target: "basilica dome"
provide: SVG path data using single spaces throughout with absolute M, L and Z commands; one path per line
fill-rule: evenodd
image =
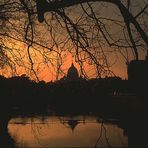
M 74 65 L 73 62 L 71 66 L 68 70 L 67 75 L 67 79 L 71 80 L 75 80 L 79 78 L 78 70 L 77 69 Z

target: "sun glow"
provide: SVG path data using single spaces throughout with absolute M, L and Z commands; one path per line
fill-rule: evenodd
M 32 48 L 32 47 L 29 49 L 31 57 L 31 59 L 33 63 L 33 67 L 40 81 L 42 80 L 47 82 L 50 81 L 54 81 L 58 79 L 61 79 L 62 77 L 67 75 L 67 70 L 71 65 L 72 61 L 77 69 L 78 69 L 79 75 L 81 75 L 81 72 L 79 64 L 75 61 L 75 59 L 72 55 L 68 50 L 64 50 L 64 51 L 59 59 L 59 54 L 57 53 L 55 48 L 52 52 L 47 49 L 43 48 L 42 49 L 36 46 L 37 47 Z M 0 71 L 0 74 L 6 76 L 6 77 L 17 76 L 25 75 L 30 77 L 31 79 L 36 80 L 35 76 L 31 70 L 31 62 L 28 55 L 28 46 L 25 44 L 18 42 L 14 43 L 16 44 L 9 43 L 6 45 L 10 47 L 10 50 L 6 50 L 5 54 L 6 54 L 9 59 L 11 59 L 10 64 L 6 64 Z M 126 78 L 126 66 L 123 61 L 119 61 L 112 66 L 111 69 L 115 73 L 123 78 L 123 79 Z M 83 62 L 83 67 L 85 71 L 89 78 L 95 78 L 96 74 L 95 65 L 87 64 L 89 63 Z M 115 57 L 110 57 L 113 58 Z

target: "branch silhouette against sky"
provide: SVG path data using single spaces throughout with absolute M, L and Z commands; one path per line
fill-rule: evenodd
M 43 0 L 2 0 L 0 3 L 0 60 L 1 74 L 8 76 L 25 74 L 38 81 L 47 77 L 47 79 L 58 79 L 62 76 L 66 75 L 66 70 L 73 60 L 80 72 L 80 75 L 87 78 L 96 77 L 114 76 L 120 74 L 125 78 L 126 66 L 122 67 L 131 60 L 145 59 L 145 56 L 148 55 L 148 38 L 147 34 L 148 30 L 148 5 L 147 0 L 127 0 L 125 1 L 117 0 Z

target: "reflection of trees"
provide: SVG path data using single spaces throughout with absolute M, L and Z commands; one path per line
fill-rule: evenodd
M 63 146 L 72 147 L 80 147 L 78 146 L 87 147 L 93 147 L 94 143 L 100 134 L 101 127 L 102 129 L 102 135 L 101 139 L 96 147 L 106 146 L 107 147 L 109 146 L 105 138 L 105 131 L 101 125 L 102 121 L 104 125 L 104 128 L 106 128 L 106 136 L 113 147 L 123 146 L 124 144 L 122 143 L 117 135 L 118 134 L 121 134 L 121 136 L 126 148 L 127 143 L 127 139 L 125 139 L 124 135 L 123 137 L 122 130 L 113 125 L 117 125 L 118 123 L 113 120 L 101 120 L 103 119 L 97 116 L 88 115 L 84 116 L 80 115 L 59 115 L 55 116 L 51 115 L 52 116 L 37 116 L 29 117 L 31 116 L 26 116 L 23 118 L 17 117 L 19 118 L 13 118 L 9 123 L 9 131 L 16 144 L 17 147 L 26 147 L 24 148 L 31 147 L 65 147 Z M 78 123 L 78 127 L 72 133 L 70 127 L 69 129 L 68 122 L 70 121 L 74 122 L 73 121 Z M 114 134 L 115 130 L 118 133 Z M 25 131 L 26 129 L 25 134 L 24 133 L 24 129 Z
M 99 137 L 98 138 L 94 146 L 96 148 L 103 135 L 103 130 L 104 132 L 105 140 L 106 140 L 108 147 L 112 147 L 110 143 L 109 142 L 107 135 L 106 127 L 105 126 L 103 122 L 101 122 L 101 127 L 99 128 L 101 128 Z
M 34 121 L 32 121 L 31 124 L 32 134 L 33 132 L 34 137 L 37 141 L 39 145 L 44 147 L 45 146 L 46 147 L 48 145 L 41 142 L 42 137 L 46 136 L 47 135 L 46 131 L 47 132 L 50 130 L 48 129 L 49 127 L 48 123 L 42 122 L 44 123 L 34 123 Z
M 110 61 L 110 56 L 114 55 L 116 57 L 120 53 L 124 57 L 127 62 L 132 58 L 139 59 L 142 52 L 144 55 L 147 51 L 148 40 L 147 33 L 147 10 L 148 6 L 147 3 L 142 0 L 136 2 L 129 0 L 123 2 L 119 0 L 97 0 L 93 1 L 89 0 L 82 0 L 70 1 L 66 0 L 56 1 L 58 0 L 52 1 L 27 0 L 29 1 L 22 0 L 18 1 L 14 0 L 8 0 L 0 2 L 0 43 L 7 58 L 11 59 L 9 63 L 11 64 L 10 68 L 13 69 L 17 65 L 23 68 L 30 75 L 34 74 L 37 79 L 38 75 L 43 64 L 46 64 L 50 70 L 52 66 L 57 72 L 57 78 L 63 73 L 62 64 L 67 52 L 70 52 L 79 64 L 81 69 L 81 74 L 87 76 L 87 72 L 84 67 L 86 63 L 93 66 L 95 69 L 95 76 L 99 77 L 114 74 L 110 71 L 110 67 L 115 61 Z M 39 20 L 42 24 L 37 21 L 37 14 Z M 23 46 L 20 49 L 20 44 Z M 44 12 L 49 12 L 48 14 Z M 38 13 L 36 10 L 37 7 Z

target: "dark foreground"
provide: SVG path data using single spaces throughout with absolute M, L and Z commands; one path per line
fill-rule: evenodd
M 10 136 L 8 132 L 8 123 L 12 118 L 21 117 L 28 117 L 41 116 L 43 117 L 52 115 L 63 116 L 91 115 L 96 116 L 104 121 L 102 122 L 111 122 L 115 121 L 118 126 L 123 129 L 125 133 L 128 137 L 128 148 L 148 148 L 147 135 L 147 118 L 147 87 L 144 87 L 141 82 L 137 87 L 136 83 L 131 84 L 127 81 L 121 81 L 116 79 L 112 81 L 104 80 L 87 81 L 83 80 L 70 82 L 65 82 L 45 84 L 41 82 L 37 84 L 34 82 L 28 82 L 28 78 L 22 77 L 21 79 L 13 78 L 7 81 L 3 78 L 0 79 L 1 85 L 1 92 L 0 96 L 1 100 L 0 107 L 0 147 L 11 148 L 16 147 L 13 145 L 14 141 Z
M 49 116 L 53 115 L 62 116 L 70 116 L 87 115 L 91 115 L 95 116 L 99 118 L 105 123 L 113 122 L 117 125 L 124 130 L 124 132 L 128 137 L 128 147 L 131 148 L 144 148 L 148 147 L 147 138 L 148 137 L 144 135 L 147 134 L 147 120 L 146 103 L 144 103 L 145 98 L 141 99 L 141 100 L 135 96 L 124 95 L 120 96 L 112 96 L 110 99 L 108 98 L 97 100 L 97 102 L 94 98 L 94 102 L 87 102 L 78 100 L 74 102 L 68 98 L 62 99 L 66 101 L 64 101 L 59 103 L 55 102 L 52 104 L 43 101 L 35 102 L 34 101 L 13 106 L 10 106 L 9 103 L 2 107 L 1 106 L 0 123 L 0 138 L 1 136 L 0 146 L 1 148 L 4 144 L 6 148 L 11 148 L 15 147 L 13 139 L 11 137 L 8 132 L 7 126 L 10 119 L 14 118 L 19 117 L 23 118 L 28 117 L 42 116 L 43 118 Z

